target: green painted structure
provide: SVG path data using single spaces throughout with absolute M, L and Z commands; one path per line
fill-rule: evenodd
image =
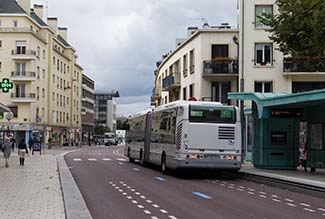
M 296 169 L 299 164 L 300 151 L 298 150 L 303 146 L 307 151 L 307 167 L 316 168 L 325 168 L 325 89 L 300 93 L 290 94 L 256 93 L 229 93 L 227 98 L 238 100 L 252 100 L 251 114 L 253 127 L 252 128 L 252 161 L 255 167 L 269 169 Z M 250 112 L 247 108 L 245 112 L 246 118 Z M 247 129 L 247 121 L 246 123 L 246 131 Z

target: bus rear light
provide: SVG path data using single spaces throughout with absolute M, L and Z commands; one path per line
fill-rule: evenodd
M 234 156 L 228 155 L 227 158 L 227 160 L 234 160 Z

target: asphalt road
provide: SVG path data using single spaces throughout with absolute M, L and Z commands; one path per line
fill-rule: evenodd
M 229 178 L 216 174 L 206 174 L 202 171 L 188 171 L 179 175 L 163 175 L 155 168 L 142 167 L 138 164 L 130 163 L 123 155 L 123 147 L 104 147 L 75 151 L 65 155 L 65 159 L 94 219 L 179 219 L 208 219 L 225 218 L 236 219 L 243 218 L 280 219 L 299 218 L 308 219 L 325 218 L 325 199 L 309 196 L 239 179 Z

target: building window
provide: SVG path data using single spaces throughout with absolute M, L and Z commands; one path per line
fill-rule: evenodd
M 57 59 L 57 69 L 59 72 L 60 63 L 59 59 Z
M 54 84 L 55 82 L 55 75 L 53 73 L 52 78 Z
M 46 52 L 47 51 L 43 50 L 43 59 L 46 59 Z
M 18 27 L 18 22 L 19 21 L 15 20 L 14 19 L 13 24 L 14 27 Z
M 40 56 L 40 47 L 38 45 L 37 50 L 37 57 L 39 60 Z
M 37 70 L 37 79 L 40 79 L 40 67 L 38 65 Z
M 57 89 L 59 89 L 59 77 L 57 75 Z
M 270 43 L 256 43 L 255 46 L 255 65 L 262 66 L 269 66 L 273 65 L 273 57 L 272 50 L 273 52 L 272 44 Z
M 16 46 L 17 52 L 16 50 L 17 54 L 26 54 L 26 43 L 27 45 L 26 41 L 16 41 Z
M 183 89 L 183 100 L 187 100 L 187 90 L 185 86 Z
M 189 85 L 189 95 L 190 99 L 192 97 L 194 97 L 194 84 L 190 84 L 192 85 Z
M 45 69 L 42 70 L 42 76 L 44 80 L 45 78 Z
M 271 82 L 255 82 L 255 86 L 254 90 L 255 92 L 266 93 L 272 93 L 273 91 L 273 83 Z
M 42 92 L 42 97 L 45 98 L 45 89 L 43 87 Z
M 16 63 L 16 75 L 22 76 L 26 74 L 26 64 L 24 63 Z
M 190 51 L 190 61 L 189 59 L 190 63 L 190 74 L 193 74 L 195 70 L 195 62 L 194 49 Z
M 41 88 L 37 87 L 37 100 L 39 100 L 39 97 L 40 89 Z
M 183 56 L 183 77 L 187 77 L 188 71 L 188 63 L 187 54 Z
M 52 92 L 52 100 L 54 103 L 55 99 L 55 94 L 56 93 Z
M 258 28 L 263 28 L 266 26 L 260 21 L 262 20 L 260 19 L 266 15 L 273 14 L 273 6 L 271 5 L 256 5 L 255 8 L 255 27 Z
M 2 41 L 0 39 L 0 48 L 2 48 Z
M 57 94 L 57 106 L 59 106 L 59 94 Z
M 42 107 L 42 117 L 45 118 L 45 109 L 46 108 Z

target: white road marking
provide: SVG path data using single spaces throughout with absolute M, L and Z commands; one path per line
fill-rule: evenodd
M 239 186 L 239 188 L 244 189 L 245 189 L 245 186 Z
M 282 200 L 272 198 L 273 201 L 280 203 L 281 201 Z
M 263 195 L 266 195 L 266 193 L 261 191 L 259 193 Z
M 177 219 L 177 217 L 170 215 L 169 218 L 172 219 Z
M 225 184 L 220 183 L 220 186 L 225 186 Z
M 321 211 L 325 212 L 325 209 L 323 208 L 318 208 L 319 211 Z
M 221 183 L 226 184 L 228 183 L 224 181 L 220 181 L 222 182 Z
M 150 200 L 146 200 L 147 203 L 152 203 L 152 201 Z
M 254 192 L 250 192 L 249 190 L 248 194 L 255 195 L 255 193 Z
M 159 218 L 155 216 L 151 216 L 151 219 L 159 219 Z
M 109 158 L 102 158 L 103 161 L 111 161 L 113 159 Z
M 136 200 L 132 200 L 132 203 L 137 204 L 138 202 Z
M 150 214 L 152 213 L 148 210 L 144 210 L 144 213 L 146 214 Z
M 121 189 L 117 190 L 120 192 L 125 192 Z
M 307 207 L 311 207 L 311 205 L 304 203 L 298 203 L 302 206 Z
M 242 192 L 246 190 L 239 188 L 237 190 Z
M 127 199 L 133 199 L 132 196 L 127 196 Z
M 110 181 L 109 184 L 113 184 L 114 183 Z
M 160 209 L 160 212 L 164 214 L 167 214 L 169 212 L 164 209 Z
M 249 188 L 247 189 L 250 191 L 255 192 L 257 190 Z
M 117 162 L 119 163 L 118 164 L 123 165 L 125 164 L 121 162 Z
M 139 171 L 139 169 L 137 168 L 133 168 L 134 171 Z
M 235 185 L 231 183 L 232 184 L 228 184 L 231 186 L 235 186 Z
M 141 195 L 141 193 L 137 192 L 134 193 L 137 195 Z
M 117 161 L 128 161 L 126 159 L 122 158 L 116 158 Z
M 97 159 L 93 158 L 88 158 L 88 161 L 97 161 Z
M 117 186 L 114 188 L 119 189 L 121 188 Z
M 315 212 L 315 210 L 307 208 L 303 208 L 303 210 L 310 212 Z
M 267 199 L 266 198 L 268 197 L 264 195 L 259 195 L 259 197 Z
M 289 202 L 294 202 L 294 200 L 286 198 L 284 199 Z
M 129 186 L 126 187 L 127 189 L 131 189 L 131 187 Z
M 290 203 L 286 203 L 287 205 L 293 207 L 297 207 L 297 205 Z
M 159 205 L 155 204 L 151 205 L 156 208 L 159 208 Z
M 145 207 L 142 205 L 137 205 L 138 208 L 143 209 Z
M 139 198 L 146 199 L 146 197 L 142 195 L 143 196 L 139 196 L 141 197 Z
M 272 197 L 276 198 L 280 198 L 280 197 L 276 195 L 272 195 Z
M 121 194 L 127 196 L 128 194 L 127 193 L 123 193 Z
M 135 192 L 135 189 L 130 189 L 130 191 Z
M 228 186 L 229 189 L 234 189 L 234 187 L 232 186 Z
M 75 161 L 79 161 L 79 162 L 83 160 L 79 158 L 75 158 L 75 159 L 72 160 Z

